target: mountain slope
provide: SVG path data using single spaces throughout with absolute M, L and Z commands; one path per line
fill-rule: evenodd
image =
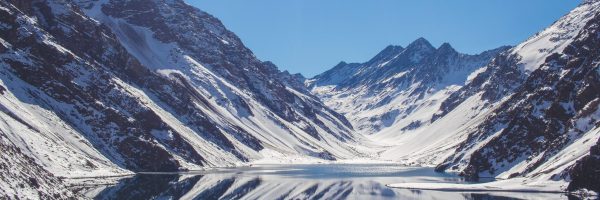
M 77 197 L 73 193 L 65 188 L 62 181 L 46 170 L 41 166 L 32 158 L 26 155 L 16 146 L 8 140 L 4 132 L 0 132 L 0 151 L 2 151 L 2 155 L 0 155 L 0 199 L 67 199 Z
M 598 181 L 590 177 L 597 177 L 598 169 L 592 164 L 597 161 L 595 148 L 600 134 L 598 94 L 600 81 L 598 67 L 598 14 L 600 10 L 600 1 L 585 1 L 578 7 L 546 29 L 512 49 L 501 54 L 479 71 L 468 84 L 452 93 L 441 105 L 430 121 L 430 125 L 416 131 L 413 137 L 403 137 L 398 141 L 405 142 L 381 154 L 387 158 L 394 158 L 401 161 L 434 164 L 439 163 L 437 170 L 458 172 L 469 178 L 492 177 L 516 180 L 510 184 L 524 185 L 528 187 L 556 187 L 555 190 L 567 190 L 588 189 L 598 192 Z M 418 146 L 413 143 L 426 145 Z
M 441 80 L 439 74 L 452 74 L 425 70 L 419 76 L 408 76 L 416 69 L 408 68 L 385 68 L 389 60 L 404 60 L 406 66 L 415 65 L 415 61 L 425 58 L 442 48 L 435 49 L 420 39 L 406 48 L 390 46 L 373 59 L 383 62 L 370 61 L 365 64 L 340 64 L 333 69 L 307 82 L 315 94 L 322 96 L 328 105 L 347 115 L 359 130 L 376 134 L 371 137 L 394 146 L 380 154 L 383 159 L 390 159 L 409 164 L 438 165 L 438 170 L 459 172 L 469 178 L 487 177 L 508 178 L 521 178 L 519 184 L 538 185 L 542 183 L 570 190 L 587 189 L 598 191 L 598 182 L 590 177 L 597 177 L 597 150 L 596 142 L 600 138 L 599 125 L 599 100 L 598 37 L 600 1 L 586 1 L 549 27 L 515 47 L 496 56 L 490 62 L 468 68 L 473 73 L 460 77 L 465 86 L 457 84 L 436 96 L 422 91 L 437 91 L 435 87 L 418 87 L 425 82 L 415 77 L 433 82 Z M 397 58 L 394 52 L 404 52 L 412 48 L 403 59 Z M 397 91 L 406 92 L 406 96 L 398 99 Z M 447 66 L 442 62 L 434 62 L 433 66 Z M 430 100 L 419 104 L 420 99 Z M 390 80 L 402 80 L 386 84 Z M 395 106 L 406 109 L 394 110 Z M 377 112 L 378 107 L 384 108 Z
M 331 160 L 364 156 L 362 145 L 365 139 L 353 131 L 348 121 L 341 115 L 326 107 L 290 75 L 280 71 L 270 63 L 260 61 L 230 32 L 215 18 L 178 0 L 110 1 L 80 0 L 75 1 L 47 0 L 32 1 L 4 0 L 0 2 L 0 78 L 3 91 L 0 99 L 1 117 L 5 124 L 0 129 L 25 155 L 34 158 L 36 163 L 57 176 L 71 177 L 125 174 L 131 171 L 173 171 L 206 167 L 238 165 L 275 155 L 308 157 Z
M 356 152 L 343 145 L 344 141 L 356 142 L 356 135 L 352 135 L 351 128 L 345 118 L 322 105 L 313 95 L 296 87 L 289 87 L 280 72 L 270 63 L 259 62 L 234 34 L 224 28 L 218 20 L 203 12 L 186 5 L 180 1 L 170 1 L 142 2 L 153 8 L 151 13 L 146 11 L 150 8 L 139 7 L 140 1 L 100 1 L 93 4 L 80 3 L 88 15 L 109 26 L 127 50 L 146 66 L 164 76 L 174 77 L 188 85 L 199 90 L 197 95 L 207 106 L 201 110 L 219 114 L 211 116 L 218 127 L 228 123 L 221 129 L 226 129 L 245 144 L 257 143 L 260 139 L 265 145 L 278 151 L 289 152 L 298 152 L 318 157 L 327 158 L 354 156 Z M 254 145 L 252 151 L 260 150 L 259 145 Z M 197 124 L 206 122 L 191 122 Z
M 594 170 L 584 166 L 595 158 L 588 155 L 600 136 L 598 130 L 599 122 L 600 76 L 598 65 L 599 60 L 597 50 L 600 46 L 598 34 L 600 3 L 596 1 L 587 1 L 549 28 L 512 50 L 510 54 L 503 55 L 505 60 L 514 60 L 505 65 L 492 65 L 487 69 L 511 70 L 521 78 L 511 83 L 512 87 L 502 92 L 498 88 L 508 88 L 490 80 L 502 79 L 500 73 L 483 73 L 479 79 L 488 84 L 481 86 L 466 86 L 463 91 L 475 91 L 482 94 L 497 94 L 481 100 L 492 102 L 496 101 L 497 107 L 481 122 L 468 131 L 468 138 L 459 145 L 454 155 L 447 158 L 445 163 L 439 166 L 440 169 L 450 169 L 458 171 L 469 177 L 492 176 L 505 178 L 518 177 L 537 177 L 551 176 L 553 180 L 572 180 L 568 175 L 577 161 L 585 157 L 586 161 L 582 161 L 575 167 L 580 175 L 585 167 L 590 175 L 597 174 Z M 546 51 L 531 52 L 530 47 L 550 49 Z

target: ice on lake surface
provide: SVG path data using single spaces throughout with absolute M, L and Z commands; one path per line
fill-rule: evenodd
M 86 196 L 96 199 L 426 199 L 531 199 L 569 199 L 563 194 L 492 192 L 486 193 L 452 192 L 401 189 L 389 188 L 386 184 L 407 182 L 414 183 L 441 182 L 470 184 L 456 175 L 434 172 L 432 168 L 414 167 L 408 167 L 389 164 L 316 164 L 314 165 L 265 165 L 249 167 L 229 168 L 222 168 L 205 171 L 177 173 L 143 174 L 121 179 L 115 184 L 90 187 L 81 190 Z

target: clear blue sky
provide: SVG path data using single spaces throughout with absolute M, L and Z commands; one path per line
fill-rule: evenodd
M 219 18 L 227 28 L 236 33 L 242 40 L 261 60 L 274 62 L 281 69 L 311 77 L 332 67 L 340 61 L 353 62 L 365 62 L 389 44 L 404 46 L 419 37 L 427 38 L 435 47 L 447 41 L 459 51 L 467 53 L 476 53 L 503 45 L 515 45 L 547 26 L 578 5 L 581 0 L 392 0 L 185 0 L 189 3 Z

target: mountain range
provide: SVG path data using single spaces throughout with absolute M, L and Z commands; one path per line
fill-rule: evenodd
M 306 81 L 306 85 L 328 105 L 338 112 L 345 114 L 358 130 L 374 139 L 392 147 L 379 153 L 380 157 L 406 164 L 435 166 L 438 171 L 455 172 L 471 179 L 490 177 L 505 179 L 520 179 L 526 185 L 535 185 L 544 180 L 572 182 L 568 185 L 559 185 L 563 189 L 574 190 L 584 188 L 598 191 L 598 174 L 592 166 L 598 162 L 597 150 L 600 136 L 600 80 L 597 54 L 599 1 L 585 1 L 578 7 L 544 30 L 515 47 L 502 47 L 475 55 L 458 54 L 448 43 L 435 48 L 421 37 L 406 47 L 390 46 L 366 63 L 347 64 L 343 62 L 326 72 Z
M 243 43 L 216 18 L 179 0 L 0 0 L 0 149 L 4 152 L 0 161 L 0 198 L 27 198 L 60 199 L 79 196 L 67 188 L 65 179 L 95 176 L 115 176 L 143 172 L 196 170 L 215 167 L 240 166 L 259 161 L 287 162 L 293 163 L 308 159 L 333 161 L 355 159 L 385 160 L 407 165 L 436 166 L 437 171 L 456 172 L 470 179 L 485 177 L 520 180 L 525 186 L 553 181 L 562 190 L 582 190 L 600 191 L 600 70 L 598 66 L 600 43 L 600 1 L 586 1 L 549 27 L 517 46 L 504 46 L 474 55 L 460 53 L 447 42 L 436 48 L 422 37 L 406 46 L 389 46 L 365 63 L 342 63 L 310 79 L 278 69 L 273 63 L 259 60 Z

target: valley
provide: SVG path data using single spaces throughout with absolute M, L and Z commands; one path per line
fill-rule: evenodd
M 435 199 L 450 194 L 456 199 L 496 197 L 563 199 L 564 193 L 591 198 L 600 192 L 599 172 L 600 152 L 600 1 L 587 0 L 550 26 L 516 46 L 502 46 L 475 54 L 460 53 L 448 42 L 436 47 L 423 37 L 405 45 L 390 45 L 364 63 L 343 62 L 312 78 L 283 71 L 271 62 L 261 60 L 215 17 L 180 0 L 0 0 L 0 149 L 5 152 L 0 161 L 0 199 L 63 199 L 78 198 L 115 199 L 128 194 L 132 198 L 182 197 L 199 198 L 215 195 L 213 199 L 257 199 L 267 188 L 289 184 L 295 185 L 269 197 L 287 199 L 366 198 L 371 194 L 383 198 Z M 361 177 L 385 179 L 373 182 L 354 181 Z M 294 176 L 316 176 L 305 184 Z M 346 178 L 322 178 L 337 173 Z M 541 192 L 538 196 L 512 192 Z M 157 182 L 148 189 L 141 185 L 148 182 Z M 451 190 L 459 193 L 445 193 L 438 190 Z M 147 176 L 150 172 L 165 176 Z

